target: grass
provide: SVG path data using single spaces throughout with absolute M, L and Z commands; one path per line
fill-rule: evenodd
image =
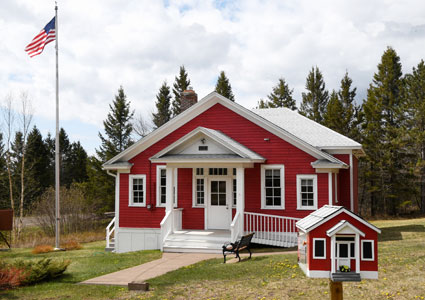
M 259 257 L 254 255 L 252 259 L 232 264 L 223 264 L 221 259 L 207 260 L 163 275 L 149 280 L 151 291 L 146 293 L 130 292 L 123 288 L 96 286 L 78 286 L 73 283 L 89 278 L 152 259 L 161 255 L 158 251 L 152 251 L 123 254 L 103 253 L 103 242 L 87 244 L 83 250 L 57 253 L 40 254 L 36 256 L 67 256 L 74 261 L 67 272 L 67 276 L 52 282 L 0 293 L 0 299 L 168 299 L 325 299 L 329 299 L 329 290 L 328 279 L 307 279 L 297 265 L 297 258 L 295 254 L 287 254 Z M 349 282 L 344 283 L 344 299 L 425 299 L 425 218 L 420 219 L 380 221 L 372 222 L 382 229 L 379 245 L 379 280 L 365 280 L 359 283 Z M 34 258 L 29 250 L 16 250 L 10 253 L 0 253 L 0 258 L 10 259 L 17 257 Z

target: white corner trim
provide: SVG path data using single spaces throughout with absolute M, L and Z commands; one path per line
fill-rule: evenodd
M 325 259 L 327 258 L 326 253 L 326 238 L 313 238 L 313 259 Z M 324 247 L 324 257 L 320 257 L 316 256 L 315 249 L 316 251 L 315 242 L 318 241 L 323 241 Z
M 261 167 L 261 209 L 285 210 L 285 169 L 283 164 L 262 164 Z M 268 206 L 266 205 L 265 172 L 265 171 L 269 169 L 275 170 L 278 169 L 280 170 L 281 185 L 280 190 L 281 188 L 281 205 L 279 206 Z
M 129 201 L 128 205 L 131 207 L 145 207 L 146 205 L 146 183 L 147 185 L 146 179 L 146 175 L 144 174 L 133 174 L 129 175 Z M 143 179 L 143 203 L 133 203 L 133 188 L 132 190 L 133 184 L 132 185 L 133 179 Z
M 297 176 L 296 174 L 297 186 L 297 210 L 317 210 L 318 206 L 318 190 L 317 175 L 315 174 L 298 174 Z M 313 191 L 314 195 L 313 202 L 313 206 L 302 206 L 301 195 L 301 180 L 303 179 L 312 179 L 313 181 Z
M 361 240 L 361 260 L 364 261 L 374 261 L 375 259 L 375 253 L 374 255 L 375 249 L 374 240 Z M 372 246 L 371 248 L 372 258 L 364 258 L 363 255 L 364 253 L 363 248 L 363 244 L 366 242 L 371 242 Z
M 353 183 L 354 185 L 353 162 L 353 154 L 350 154 L 349 156 L 350 174 L 350 210 L 354 212 L 354 188 Z

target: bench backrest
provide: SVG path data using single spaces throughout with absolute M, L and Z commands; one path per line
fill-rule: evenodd
M 250 233 L 250 234 L 243 236 L 242 237 L 238 245 L 238 248 L 245 247 L 243 246 L 248 246 L 250 243 L 253 237 L 253 235 L 256 233 Z

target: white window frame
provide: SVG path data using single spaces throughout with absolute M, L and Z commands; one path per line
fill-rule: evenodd
M 159 207 L 165 207 L 166 205 L 166 203 L 162 204 L 160 201 L 161 191 L 161 187 L 160 183 L 161 177 L 161 170 L 166 170 L 166 165 L 157 165 L 156 172 L 156 206 Z
M 285 209 L 285 186 L 284 165 L 282 164 L 271 164 L 269 165 L 261 165 L 261 200 L 262 198 L 261 205 L 261 209 L 283 210 Z M 279 206 L 270 206 L 266 205 L 266 194 L 265 189 L 266 191 L 265 182 L 265 171 L 270 169 L 273 170 L 279 169 L 280 171 L 281 187 L 281 205 Z
M 295 177 L 297 177 L 297 210 L 317 210 L 318 206 L 318 192 L 317 175 L 315 174 L 299 174 Z M 304 179 L 312 179 L 313 181 L 313 194 L 314 192 L 313 199 L 313 206 L 303 206 L 302 204 L 301 189 L 301 180 Z
M 208 171 L 208 168 L 192 168 L 192 175 L 193 173 L 192 180 L 192 207 L 195 208 L 205 208 L 206 204 L 207 188 L 207 177 L 204 173 Z M 197 204 L 197 179 L 203 179 L 204 181 L 204 204 Z M 197 175 L 196 173 L 196 169 L 203 169 L 203 175 Z
M 375 259 L 374 255 L 375 249 L 374 240 L 361 240 L 361 260 L 364 261 L 374 261 Z M 364 258 L 363 246 L 364 242 L 370 242 L 372 245 L 371 251 L 372 253 L 372 258 Z
M 132 207 L 146 207 L 146 175 L 144 174 L 131 174 L 133 175 L 129 175 L 129 206 Z M 134 203 L 133 200 L 133 179 L 143 179 L 143 203 Z
M 324 238 L 313 238 L 313 259 L 326 259 L 326 239 Z M 316 241 L 323 241 L 324 247 L 324 255 L 325 256 L 321 257 L 316 256 L 316 249 L 315 245 Z

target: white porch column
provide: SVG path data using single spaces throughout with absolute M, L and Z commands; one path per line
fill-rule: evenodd
M 334 234 L 331 238 L 331 273 L 335 273 L 336 271 L 336 259 L 335 250 L 336 242 L 335 244 L 336 239 Z
M 174 167 L 169 167 L 167 164 L 166 169 L 166 212 L 170 211 L 172 210 L 174 205 L 173 200 L 173 196 L 174 176 Z
M 356 234 L 355 237 L 355 251 L 356 269 L 356 273 L 360 273 L 360 241 L 359 234 Z
M 239 166 L 236 170 L 236 213 L 240 213 L 241 217 L 240 228 L 240 232 L 243 233 L 244 225 L 244 214 L 243 216 L 245 206 L 244 179 L 244 168 Z

